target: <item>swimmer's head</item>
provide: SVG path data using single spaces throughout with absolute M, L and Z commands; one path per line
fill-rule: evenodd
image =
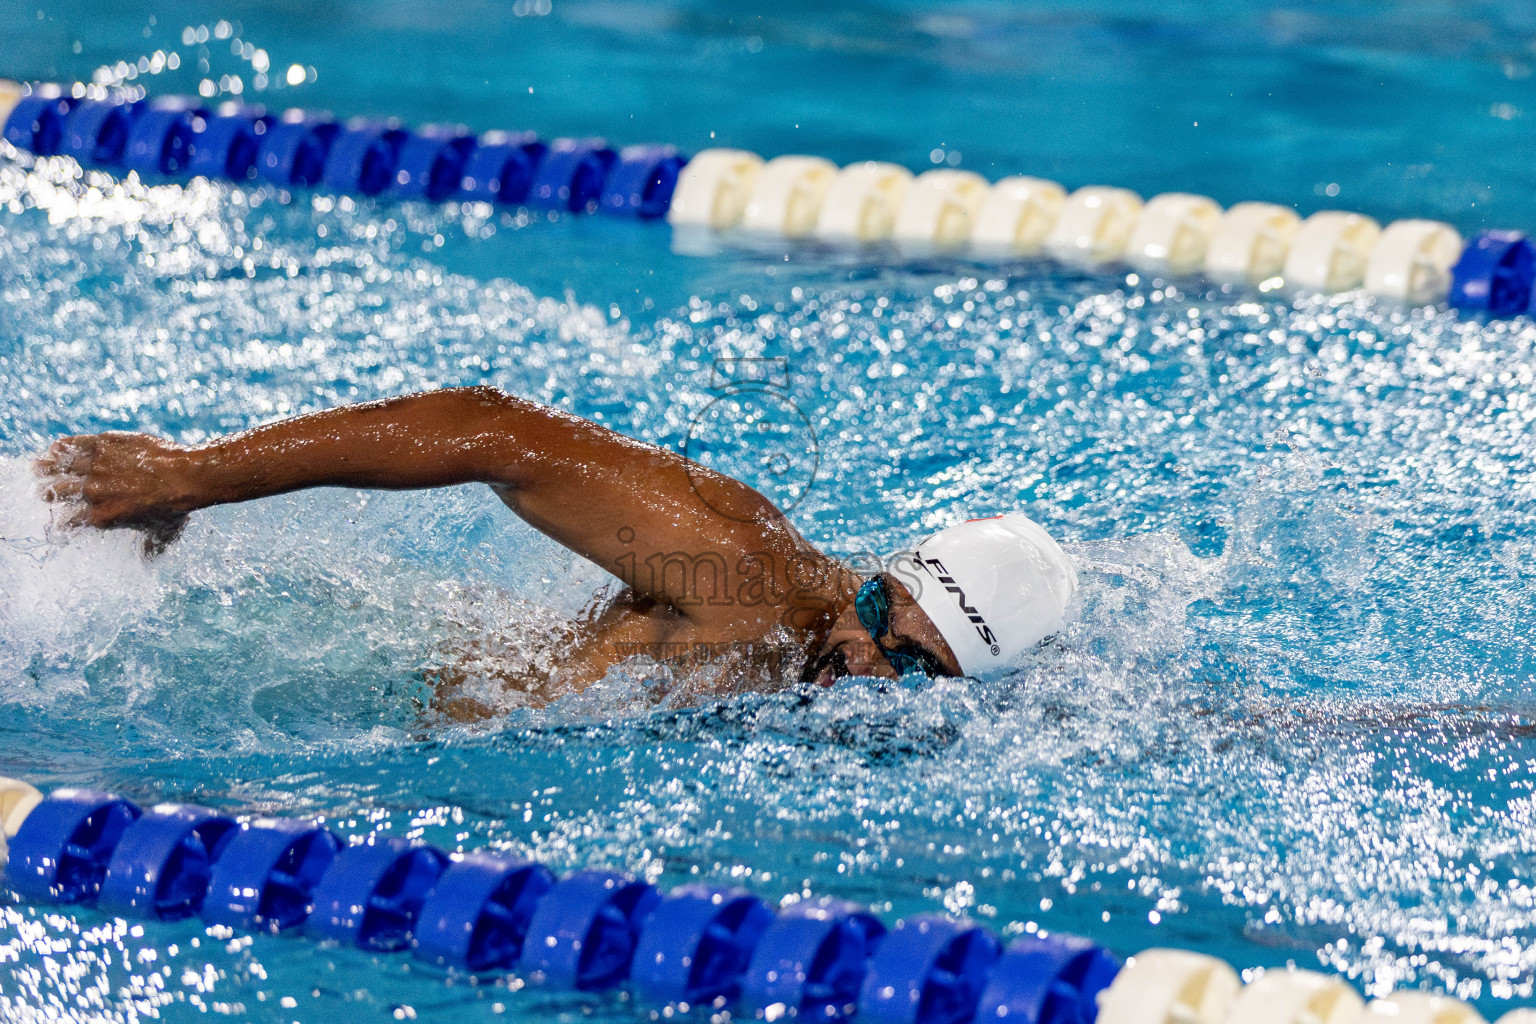
M 1042 527 L 1018 512 L 989 518 L 973 520 L 945 529 L 894 557 L 892 571 L 944 638 L 966 676 L 982 676 L 1006 667 L 1017 657 L 1059 629 L 1079 583 L 1070 559 Z
M 890 678 L 915 669 L 931 675 L 982 675 L 1008 667 L 1013 659 L 1059 629 L 1078 583 L 1069 559 L 1043 529 L 1020 513 L 966 522 L 943 531 L 890 559 L 891 569 L 863 581 L 856 596 L 842 610 L 824 642 L 806 659 L 801 681 L 830 685 L 836 678 L 849 675 Z

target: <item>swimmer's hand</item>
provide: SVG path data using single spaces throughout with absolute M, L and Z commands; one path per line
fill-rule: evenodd
M 174 540 L 197 503 L 189 500 L 188 473 L 193 461 L 190 449 L 149 435 L 123 432 L 67 437 L 54 442 L 46 453 L 35 461 L 34 470 L 43 481 L 42 496 L 62 510 L 60 525 L 67 527 L 89 526 L 101 529 L 130 528 L 143 532 L 148 550 L 155 551 Z

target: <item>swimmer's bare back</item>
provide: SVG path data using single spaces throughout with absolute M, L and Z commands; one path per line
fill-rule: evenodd
M 629 656 L 655 651 L 663 661 L 671 654 L 786 643 L 803 653 L 823 642 L 860 581 L 806 542 L 772 503 L 754 489 L 658 446 L 631 439 L 589 421 L 484 386 L 423 393 L 314 413 L 189 447 L 142 434 L 116 432 L 60 439 L 35 463 L 48 500 L 65 504 L 68 525 L 140 529 L 153 546 L 171 541 L 191 512 L 214 505 L 246 501 L 312 487 L 411 489 L 478 483 L 488 484 L 511 510 L 537 529 L 617 576 L 626 588 L 582 633 L 561 671 L 563 689 L 583 687 Z

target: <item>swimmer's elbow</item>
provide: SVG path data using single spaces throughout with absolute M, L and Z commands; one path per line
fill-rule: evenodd
M 493 385 L 473 385 L 446 389 L 439 394 L 447 395 L 467 406 L 484 409 L 498 409 L 528 404 Z
M 462 441 L 461 454 L 474 463 L 468 470 L 469 477 L 503 491 L 526 488 L 565 471 L 573 453 L 572 445 L 590 441 L 594 435 L 607 437 L 612 431 L 565 412 L 519 397 L 490 385 L 478 385 L 444 390 L 436 393 L 446 404 L 444 419 L 451 422 L 450 432 Z
M 532 431 L 546 410 L 536 403 L 517 397 L 491 385 L 477 385 L 442 390 L 433 395 L 444 404 L 444 418 L 458 433 L 481 439 L 507 441 L 523 437 Z
M 538 427 L 548 421 L 588 425 L 586 421 L 556 409 L 511 394 L 493 385 L 475 385 L 449 389 L 441 394 L 450 394 L 458 405 L 465 422 L 475 423 L 482 428 L 498 428 L 509 433 L 521 433 Z

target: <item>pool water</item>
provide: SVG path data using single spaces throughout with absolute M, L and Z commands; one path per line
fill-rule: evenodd
M 1003 932 L 1077 930 L 1127 954 L 1151 945 L 1188 946 L 1248 967 L 1294 964 L 1345 972 L 1369 994 L 1404 987 L 1455 992 L 1491 1016 L 1532 999 L 1536 967 L 1536 711 L 1532 699 L 1536 325 L 1392 306 L 1350 294 L 1320 300 L 1061 268 L 735 248 L 704 258 L 673 253 L 665 226 L 361 202 L 195 183 L 187 188 L 76 177 L 61 163 L 0 162 L 0 774 L 252 812 L 323 815 L 341 833 L 412 835 L 451 850 L 496 847 L 566 867 L 615 866 L 669 885 L 696 878 L 743 884 L 776 904 L 812 891 L 871 903 L 883 913 L 964 912 Z M 1536 17 L 1527 5 L 998 3 L 735 4 L 554 0 L 431 6 L 392 1 L 364 5 L 49 3 L 0 10 L 0 74 L 61 81 L 175 50 L 182 67 L 138 79 L 159 94 L 239 74 L 244 98 L 490 127 L 899 161 L 1160 190 L 1447 219 L 1463 231 L 1535 225 Z M 171 549 L 146 559 L 128 534 L 66 534 L 52 527 L 27 462 L 57 434 L 148 429 L 185 442 L 344 402 L 457 384 L 493 384 L 675 448 L 687 445 L 781 499 L 808 537 L 838 554 L 890 551 L 960 518 L 1022 508 L 1063 539 L 1083 582 L 1066 630 L 1000 681 L 876 684 L 716 698 L 658 665 L 635 661 L 584 694 L 466 728 L 436 719 L 424 673 L 466 650 L 543 662 L 605 577 L 520 524 L 483 488 L 420 493 L 311 492 L 199 513 Z M 259 1020 L 636 1020 L 623 998 L 555 995 L 293 938 L 258 937 L 0 903 L 0 1018 L 181 1021 L 208 1012 Z M 735 429 L 750 402 L 794 412 L 769 455 Z M 264 50 L 273 71 L 263 92 L 235 41 Z

